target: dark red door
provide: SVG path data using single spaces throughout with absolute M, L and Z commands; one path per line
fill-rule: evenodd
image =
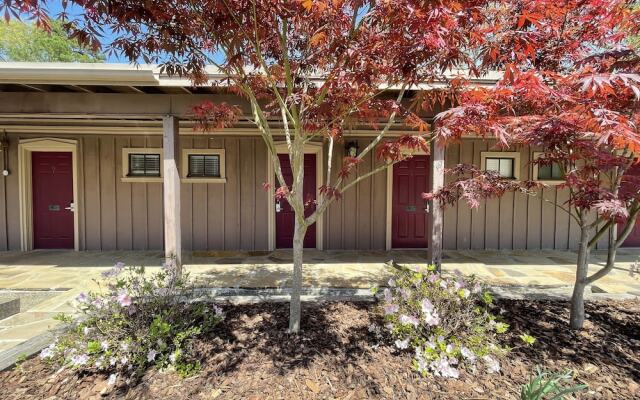
M 640 218 L 638 218 L 635 224 L 634 229 L 628 237 L 623 244 L 623 247 L 640 247 Z M 635 165 L 628 173 L 635 176 L 640 177 L 640 165 Z M 618 229 L 619 235 L 623 228 L 622 224 Z
M 66 209 L 74 202 L 73 195 L 73 179 L 72 154 L 68 152 L 32 152 L 32 181 L 34 248 L 47 249 L 74 249 L 74 220 L 73 211 Z
M 428 247 L 427 234 L 427 214 L 425 210 L 425 202 L 422 198 L 421 194 L 427 191 L 429 172 L 429 158 L 425 155 L 419 155 L 398 163 L 393 168 L 392 224 L 392 248 L 424 248 Z
M 294 225 L 295 221 L 294 212 L 286 200 L 276 200 L 276 248 L 293 248 Z M 305 214 L 307 217 L 315 211 L 316 185 L 316 154 L 305 154 L 304 159 L 304 182 L 303 187 L 305 202 L 308 203 Z M 293 176 L 288 154 L 279 154 L 282 172 L 286 183 L 290 187 L 293 181 Z M 316 226 L 314 224 L 308 228 L 304 242 L 304 248 L 316 248 Z M 275 182 L 278 182 L 277 177 Z

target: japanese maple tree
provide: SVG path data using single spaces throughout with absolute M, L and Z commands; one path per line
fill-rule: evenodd
M 235 104 L 206 102 L 195 107 L 188 117 L 195 120 L 197 130 L 221 132 L 241 119 L 248 119 L 257 127 L 266 145 L 277 179 L 276 196 L 290 204 L 295 213 L 290 331 L 298 332 L 300 322 L 300 295 L 302 282 L 303 242 L 307 231 L 331 204 L 362 180 L 391 166 L 409 156 L 414 149 L 428 152 L 432 133 L 424 119 L 412 111 L 412 106 L 443 102 L 447 96 L 447 73 L 460 68 L 470 71 L 466 75 L 480 74 L 485 67 L 475 62 L 473 49 L 485 42 L 483 34 L 494 30 L 486 22 L 488 0 L 393 1 L 357 0 L 153 0 L 68 0 L 83 11 L 66 25 L 71 36 L 96 47 L 100 46 L 100 32 L 107 28 L 116 36 L 105 50 L 118 52 L 131 60 L 160 64 L 165 73 L 189 76 L 196 85 L 209 82 L 205 67 L 212 65 L 227 78 L 211 84 L 240 96 L 250 105 L 251 113 L 245 116 Z M 328 159 L 324 181 L 318 189 L 319 197 L 311 202 L 303 196 L 303 164 L 305 144 L 314 140 L 327 142 Z M 335 163 L 340 167 L 332 171 L 337 145 L 350 127 L 366 127 L 374 133 L 373 139 L 364 149 Z M 46 27 L 47 19 L 43 0 L 6 0 L 2 6 L 8 15 L 32 14 L 39 24 Z M 285 182 L 276 147 L 278 141 L 285 141 L 294 182 Z M 357 174 L 358 164 L 371 153 L 380 161 L 371 172 Z M 445 82 L 445 87 L 409 101 L 417 90 L 436 82 Z M 406 134 L 389 136 L 392 127 L 402 122 Z
M 493 88 L 471 88 L 460 94 L 458 106 L 437 115 L 436 135 L 444 142 L 459 140 L 463 135 L 471 134 L 496 140 L 499 147 L 525 145 L 541 151 L 541 156 L 531 162 L 539 166 L 559 168 L 563 176 L 557 190 L 569 191 L 569 201 L 554 205 L 568 213 L 580 229 L 575 286 L 572 296 L 570 326 L 580 330 L 585 319 L 584 304 L 585 288 L 611 271 L 615 264 L 616 252 L 632 231 L 640 211 L 640 56 L 627 46 L 627 37 L 637 34 L 640 24 L 639 10 L 631 11 L 630 1 L 518 1 L 518 13 L 513 14 L 511 8 L 498 6 L 492 18 L 497 25 L 516 27 L 495 34 L 481 54 L 485 61 L 506 72 L 502 81 Z M 474 166 L 456 166 L 451 172 L 456 178 L 439 191 L 425 194 L 425 198 L 438 200 L 445 205 L 463 199 L 472 207 L 477 207 L 481 201 L 515 190 L 538 196 L 537 182 L 517 182 L 501 178 L 497 172 L 484 171 Z M 589 276 L 589 255 L 603 235 L 608 239 L 607 264 Z

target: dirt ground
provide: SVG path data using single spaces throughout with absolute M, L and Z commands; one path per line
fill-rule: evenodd
M 568 331 L 568 304 L 560 302 L 508 301 L 497 302 L 496 309 L 513 328 L 506 338 L 506 343 L 516 347 L 503 362 L 500 374 L 476 376 L 463 371 L 459 380 L 422 378 L 410 370 L 412 353 L 399 353 L 387 342 L 370 332 L 370 325 L 380 323 L 379 316 L 373 303 L 324 303 L 304 304 L 303 333 L 296 337 L 286 334 L 288 305 L 268 303 L 256 305 L 226 306 L 227 319 L 212 336 L 198 343 L 203 369 L 197 376 L 181 380 L 175 373 L 149 370 L 134 387 L 124 385 L 108 386 L 104 375 L 78 376 L 67 370 L 57 371 L 34 357 L 13 370 L 0 373 L 0 399 L 84 399 L 88 398 L 131 399 L 412 399 L 517 399 L 522 385 L 537 364 L 556 370 L 569 368 L 575 371 L 576 381 L 589 384 L 589 391 L 579 397 L 586 399 L 640 399 L 640 301 L 600 302 L 587 304 L 588 321 L 583 332 Z M 538 339 L 532 348 L 519 347 L 517 335 L 527 331 Z

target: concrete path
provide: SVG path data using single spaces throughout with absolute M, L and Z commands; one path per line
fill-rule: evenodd
M 118 261 L 131 265 L 142 265 L 157 269 L 162 263 L 162 253 L 158 251 L 142 252 L 96 252 L 35 251 L 27 253 L 11 252 L 0 253 L 0 298 L 21 298 L 21 312 L 0 321 L 0 352 L 10 349 L 54 327 L 56 323 L 51 318 L 59 312 L 72 312 L 71 302 L 80 292 L 98 289 L 95 280 L 100 278 L 100 273 L 110 268 Z M 475 274 L 490 285 L 506 287 L 534 287 L 538 291 L 568 292 L 574 280 L 575 253 L 559 251 L 447 251 L 445 255 L 443 269 L 445 273 Z M 285 288 L 289 286 L 292 257 L 290 251 L 259 252 L 194 252 L 186 256 L 186 269 L 201 286 L 217 288 Z M 310 250 L 305 252 L 304 285 L 310 288 L 339 288 L 366 289 L 376 285 L 384 285 L 390 275 L 385 263 L 391 260 L 401 264 L 427 264 L 426 251 L 320 251 Z M 640 250 L 622 250 L 615 270 L 590 288 L 592 292 L 615 297 L 619 295 L 640 295 L 640 279 L 630 277 L 630 266 L 640 258 Z M 601 268 L 604 262 L 604 254 L 598 253 L 592 258 L 591 273 Z

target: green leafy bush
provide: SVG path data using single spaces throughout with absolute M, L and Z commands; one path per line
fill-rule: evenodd
M 201 300 L 191 286 L 187 275 L 178 276 L 174 265 L 170 263 L 154 274 L 145 274 L 144 267 L 126 267 L 121 263 L 117 263 L 112 270 L 103 273 L 105 288 L 101 285 L 98 292 L 82 293 L 76 298 L 77 316 L 58 316 L 66 328 L 53 344 L 43 350 L 40 355 L 42 359 L 83 371 L 96 371 L 111 373 L 110 381 L 114 381 L 120 376 L 134 378 L 152 365 L 162 368 L 173 368 L 182 375 L 190 375 L 200 368 L 193 347 L 193 340 L 211 331 L 214 326 L 224 319 L 222 309 L 215 305 Z
M 553 373 L 536 368 L 536 373 L 530 378 L 529 382 L 522 387 L 520 399 L 523 400 L 566 400 L 574 398 L 573 394 L 578 393 L 588 388 L 584 384 L 569 386 L 573 379 L 572 371 L 555 372 Z
M 411 349 L 414 353 L 413 368 L 424 375 L 432 374 L 441 377 L 458 378 L 460 366 L 475 370 L 482 368 L 489 373 L 497 373 L 500 369 L 499 359 L 507 353 L 508 349 L 499 345 L 498 336 L 508 331 L 509 325 L 499 321 L 489 311 L 493 298 L 474 277 L 466 278 L 460 275 L 451 278 L 440 275 L 432 265 L 426 268 L 417 267 L 413 269 L 399 267 L 384 292 L 383 309 L 385 325 L 395 340 L 395 345 L 399 350 Z M 528 335 L 523 335 L 523 341 L 531 344 L 536 340 Z

